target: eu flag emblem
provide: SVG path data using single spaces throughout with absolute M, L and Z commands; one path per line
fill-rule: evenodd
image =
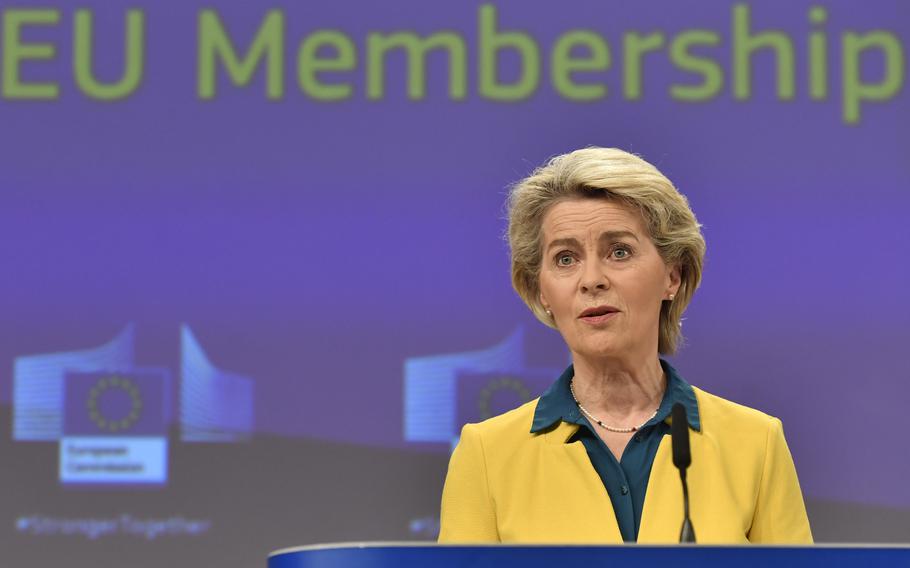
M 462 372 L 457 375 L 456 418 L 458 428 L 467 423 L 479 422 L 517 407 L 540 395 L 553 382 L 553 371 L 524 370 L 520 372 L 480 373 Z
M 65 484 L 121 485 L 126 484 L 146 484 L 163 485 L 167 479 L 168 449 L 167 430 L 168 374 L 166 370 L 153 369 L 110 372 L 70 372 L 65 375 L 64 433 L 60 443 L 60 481 Z
M 67 373 L 65 381 L 65 391 L 64 436 L 139 436 L 164 435 L 166 431 L 165 417 L 166 371 L 151 371 Z

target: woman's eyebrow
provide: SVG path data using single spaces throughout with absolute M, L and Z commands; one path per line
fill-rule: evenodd
M 547 250 L 557 247 L 561 247 L 563 246 L 576 248 L 580 248 L 580 244 L 578 240 L 574 238 L 570 237 L 568 238 L 564 238 L 556 239 L 550 242 L 547 247 Z
M 601 234 L 598 240 L 602 242 L 613 241 L 624 238 L 630 238 L 638 242 L 640 241 L 636 234 L 628 230 L 618 230 L 614 231 L 607 231 Z M 573 237 L 566 237 L 553 240 L 547 246 L 547 250 L 558 247 L 569 247 L 580 248 L 581 246 L 579 241 Z
M 637 242 L 640 242 L 636 234 L 631 231 L 625 230 L 619 230 L 615 231 L 607 231 L 601 234 L 599 238 L 600 241 L 614 241 L 623 238 L 629 238 L 633 239 Z

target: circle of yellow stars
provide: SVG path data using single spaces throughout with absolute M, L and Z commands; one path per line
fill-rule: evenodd
M 127 429 L 139 419 L 143 404 L 139 389 L 133 382 L 126 378 L 115 376 L 99 379 L 90 391 L 87 403 L 87 408 L 90 418 L 99 428 L 113 433 Z M 131 399 L 131 407 L 127 416 L 118 420 L 110 420 L 100 412 L 98 401 L 101 395 L 105 392 L 113 389 L 119 389 L 125 391 Z
M 522 403 L 527 402 L 531 400 L 531 394 L 529 390 L 522 381 L 513 377 L 500 377 L 489 382 L 481 391 L 478 398 L 478 403 L 480 414 L 480 419 L 483 420 L 492 417 L 491 399 L 494 393 L 503 390 L 510 390 L 516 393 Z

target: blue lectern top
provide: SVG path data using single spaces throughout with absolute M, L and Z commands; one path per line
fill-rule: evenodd
M 291 548 L 275 551 L 269 555 L 268 568 L 432 568 L 478 567 L 555 568 L 566 566 L 616 565 L 625 568 L 660 566 L 707 568 L 712 566 L 744 568 L 773 566 L 779 568 L 787 566 L 822 567 L 910 566 L 910 546 L 862 545 L 763 546 L 649 545 L 590 546 L 510 545 L 478 545 L 458 546 L 427 543 L 342 543 Z

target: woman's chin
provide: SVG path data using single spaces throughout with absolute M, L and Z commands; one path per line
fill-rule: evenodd
M 596 341 L 590 341 L 586 342 L 571 350 L 578 355 L 586 358 L 595 359 L 608 359 L 620 356 L 624 351 L 617 341 L 613 340 L 602 340 Z

